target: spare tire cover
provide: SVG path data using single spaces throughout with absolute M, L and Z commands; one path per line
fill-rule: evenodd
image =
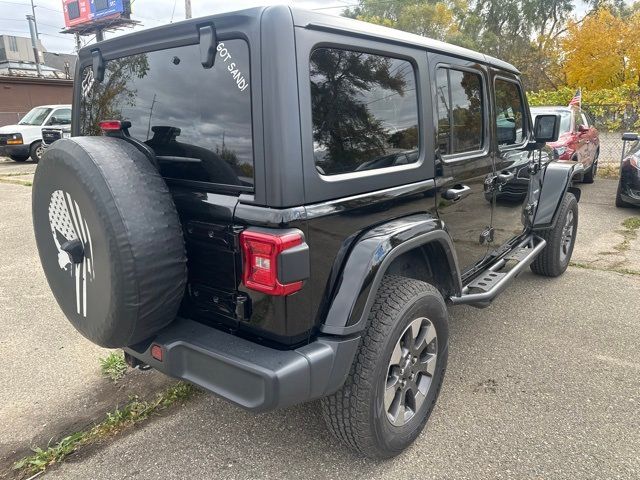
M 42 266 L 51 289 L 65 315 L 78 331 L 98 345 L 114 348 L 132 345 L 148 338 L 175 318 L 184 293 L 187 275 L 184 240 L 178 215 L 167 185 L 146 156 L 125 140 L 106 137 L 76 137 L 57 141 L 48 148 L 36 171 L 33 185 L 32 204 L 34 231 Z

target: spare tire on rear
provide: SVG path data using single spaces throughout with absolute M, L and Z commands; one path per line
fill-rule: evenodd
M 63 312 L 76 329 L 93 342 L 104 347 L 123 347 L 143 341 L 168 324 L 175 318 L 183 296 L 187 277 L 185 247 L 180 221 L 170 193 L 164 181 L 147 157 L 132 145 L 121 139 L 104 137 L 77 137 L 57 141 L 48 148 L 37 168 L 33 184 L 32 206 L 35 237 L 43 269 L 51 289 Z

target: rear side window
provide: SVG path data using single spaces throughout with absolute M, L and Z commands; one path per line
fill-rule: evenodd
M 419 154 L 418 107 L 414 67 L 409 61 L 349 50 L 330 48 L 318 48 L 312 52 L 310 60 L 310 74 L 312 106 L 314 153 L 316 168 L 321 175 L 334 175 L 410 164 L 418 161 Z
M 522 143 L 525 139 L 526 133 L 524 125 L 524 114 L 523 97 L 519 85 L 516 83 L 498 78 L 495 82 L 496 112 L 496 121 L 498 145 L 503 146 L 517 145 Z
M 100 135 L 99 122 L 112 119 L 131 121 L 130 135 L 150 146 L 158 157 L 161 175 L 168 178 L 249 187 L 253 186 L 253 157 L 250 90 L 249 51 L 246 41 L 237 39 L 218 43 L 218 55 L 212 69 L 204 69 L 201 64 L 199 46 L 194 45 L 140 54 L 107 61 L 103 83 L 93 82 L 91 66 L 83 71 L 81 114 L 81 130 L 83 135 Z
M 436 73 L 438 132 L 438 146 L 442 155 L 457 154 L 481 150 L 483 146 L 484 130 L 483 122 L 484 114 L 482 79 L 481 75 L 477 73 L 449 68 L 439 67 Z

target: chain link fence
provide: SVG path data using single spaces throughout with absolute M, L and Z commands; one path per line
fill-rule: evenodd
M 582 109 L 588 113 L 599 132 L 600 148 L 599 164 L 619 164 L 623 145 L 621 138 L 623 132 L 640 132 L 640 111 L 632 104 L 623 104 L 597 105 L 583 104 Z

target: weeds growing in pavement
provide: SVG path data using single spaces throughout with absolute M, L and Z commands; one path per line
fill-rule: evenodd
M 107 377 L 116 382 L 124 376 L 128 367 L 126 363 L 122 352 L 112 352 L 106 357 L 100 359 L 100 366 L 102 374 Z
M 65 458 L 82 448 L 103 439 L 117 434 L 130 427 L 146 420 L 151 416 L 159 413 L 174 405 L 187 400 L 198 391 L 194 386 L 183 382 L 178 382 L 157 395 L 153 401 L 145 401 L 133 396 L 123 408 L 117 408 L 112 412 L 107 413 L 105 419 L 88 430 L 77 432 L 62 439 L 58 442 L 45 448 L 36 447 L 32 448 L 34 454 L 24 458 L 14 464 L 13 468 L 24 475 L 33 475 L 43 471 L 52 465 L 61 463 Z

